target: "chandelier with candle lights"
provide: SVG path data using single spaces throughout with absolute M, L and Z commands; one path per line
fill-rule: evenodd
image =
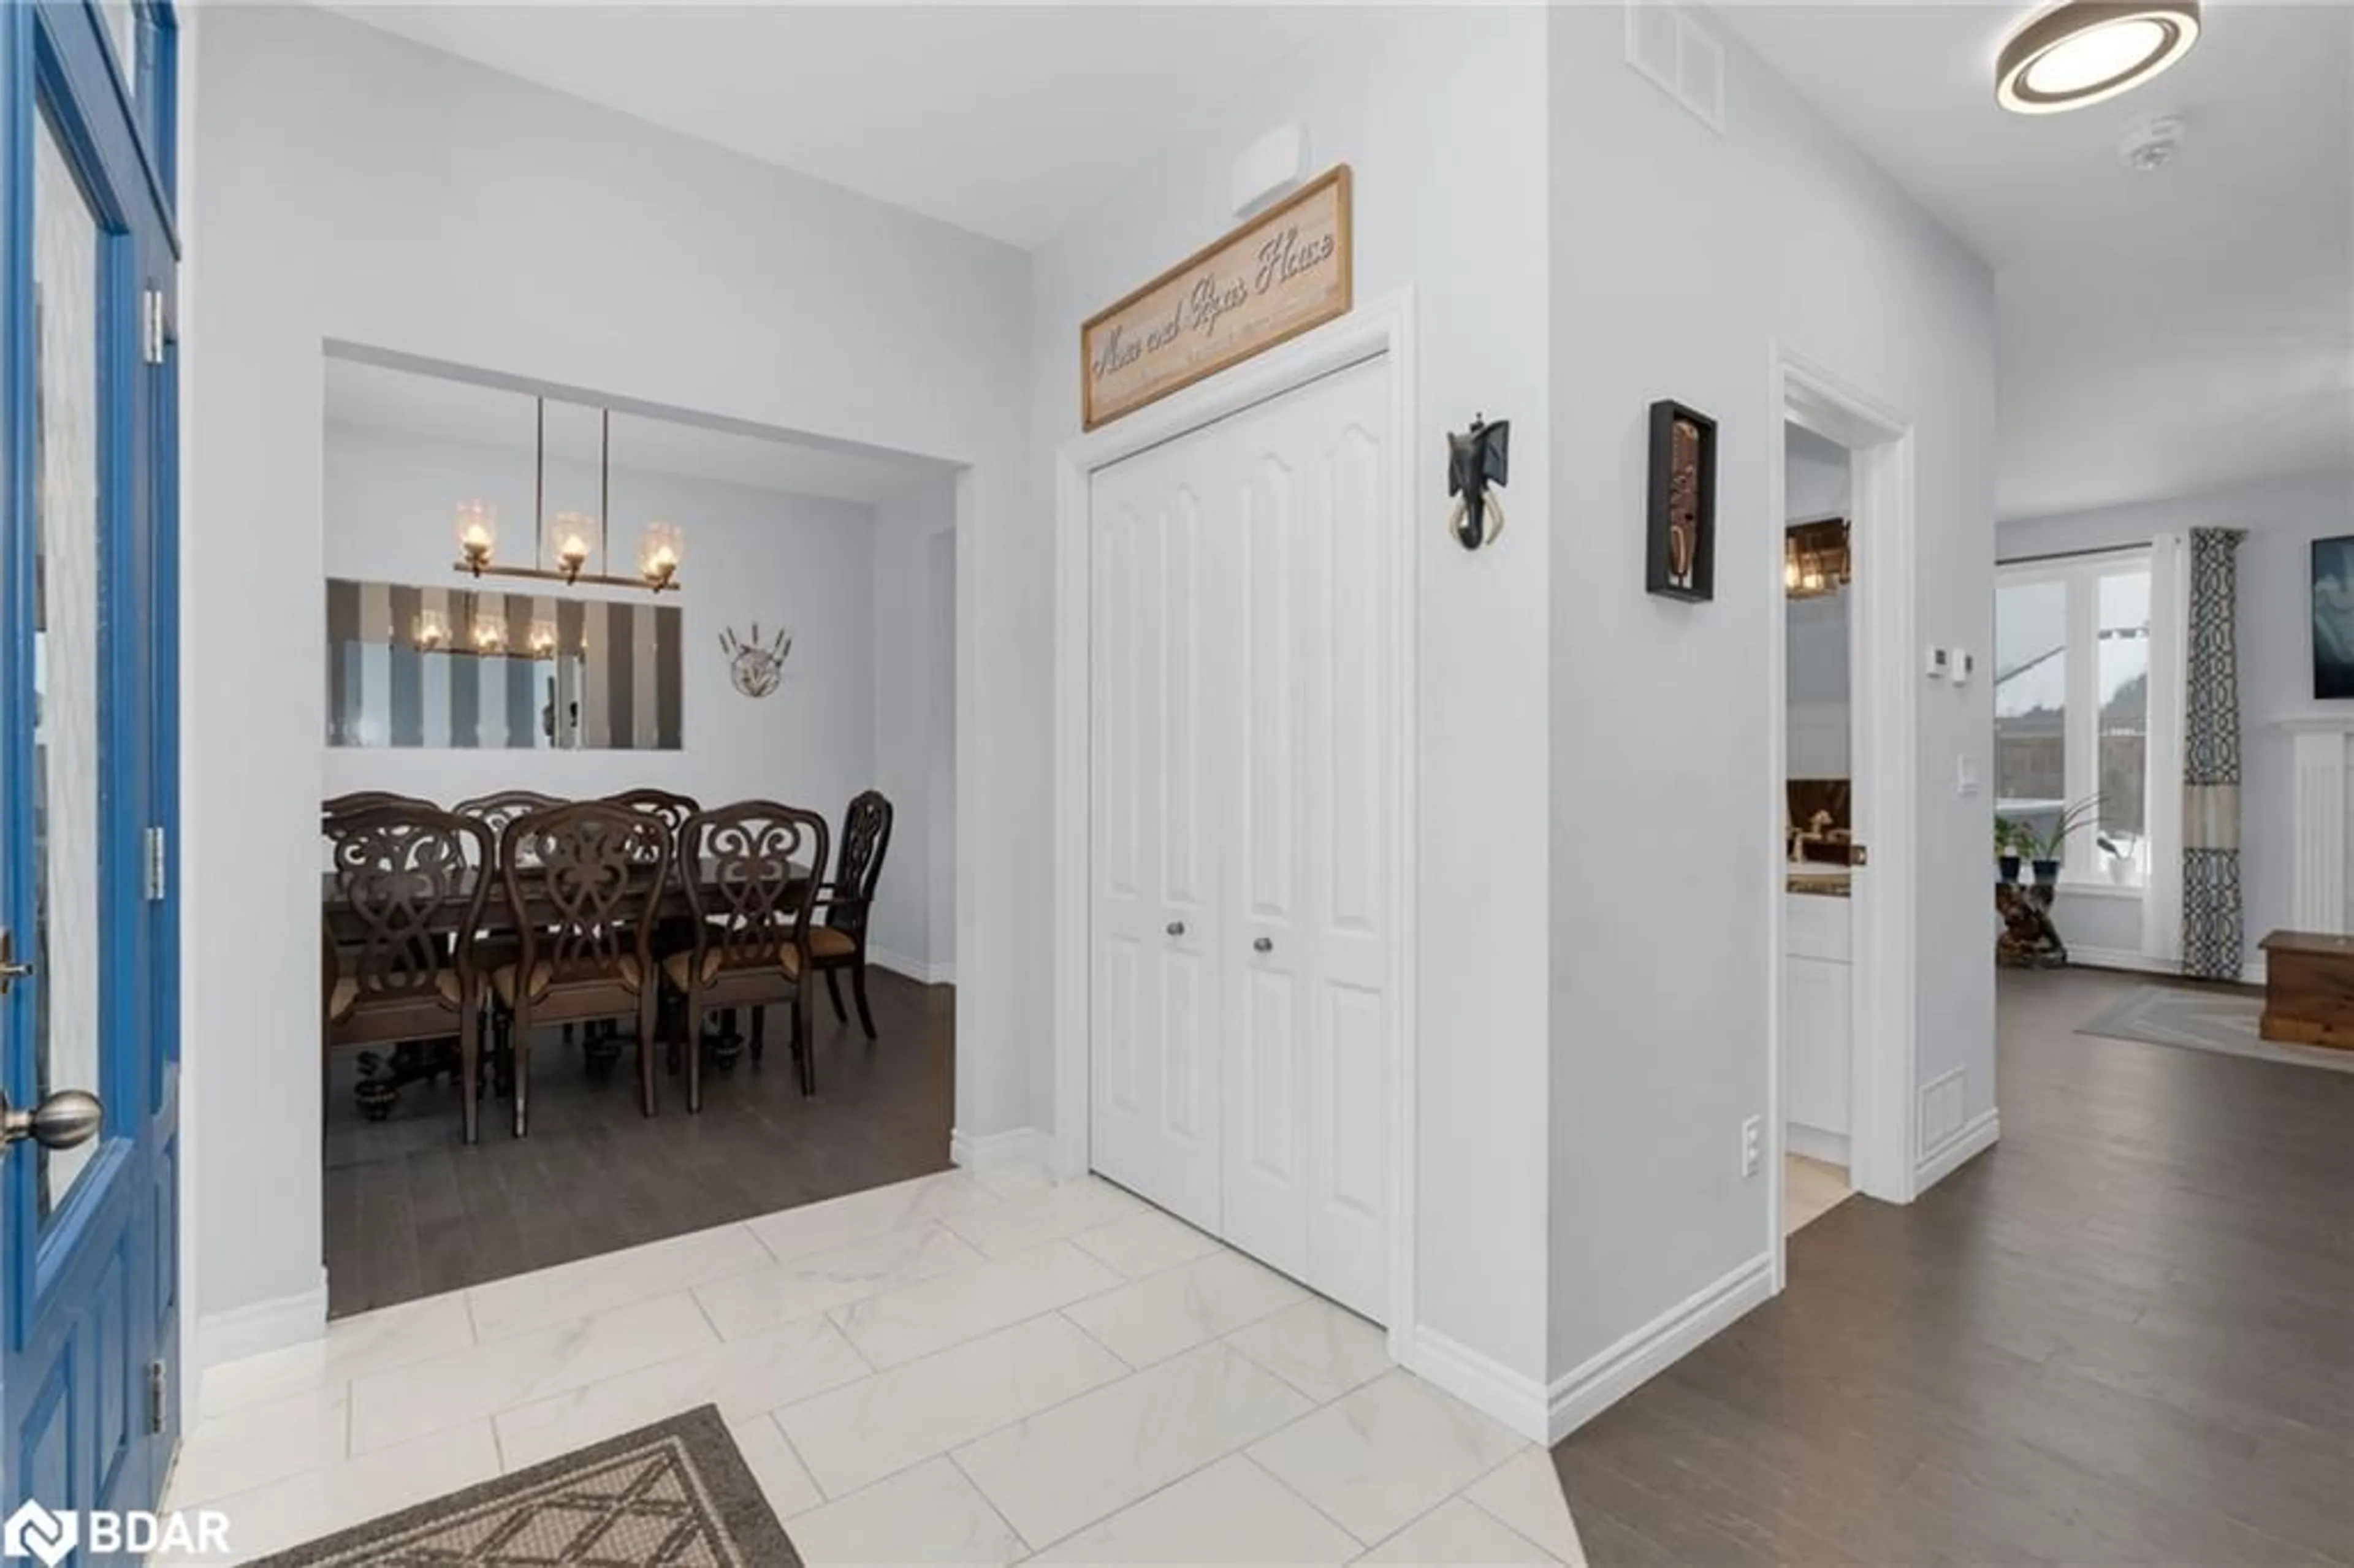
M 546 508 L 546 398 L 535 397 L 534 566 L 508 565 L 495 559 L 498 523 L 495 505 L 485 500 L 463 500 L 455 507 L 455 531 L 460 555 L 452 569 L 474 578 L 494 577 L 615 587 L 643 587 L 659 593 L 678 588 L 684 546 L 683 530 L 667 521 L 650 522 L 639 543 L 635 576 L 588 571 L 592 561 L 610 558 L 610 409 L 599 409 L 599 512 L 595 517 L 575 511 L 558 512 L 553 519 L 553 547 Z
M 535 661 L 552 661 L 557 656 L 559 638 L 556 624 L 544 619 L 532 621 L 522 648 L 512 647 L 504 614 L 484 614 L 472 595 L 467 595 L 460 617 L 465 635 L 461 636 L 453 630 L 450 616 L 440 609 L 428 608 L 419 612 L 411 630 L 410 643 L 419 653 L 486 658 L 521 657 Z

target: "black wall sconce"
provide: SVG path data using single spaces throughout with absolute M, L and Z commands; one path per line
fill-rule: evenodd
M 1449 533 L 1468 550 L 1478 550 L 1494 543 L 1503 530 L 1506 517 L 1500 500 L 1490 493 L 1490 487 L 1507 483 L 1509 457 L 1509 420 L 1487 422 L 1477 413 L 1467 432 L 1448 434 L 1448 493 L 1458 498 L 1448 523 Z

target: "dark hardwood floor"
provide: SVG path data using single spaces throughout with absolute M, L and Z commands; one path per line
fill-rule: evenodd
M 2075 1028 L 2142 979 L 2083 971 L 2002 976 L 1998 1088 L 2002 1141 L 1905 1210 L 1852 1198 L 1791 1238 L 1786 1290 L 1556 1447 L 1554 1460 L 1592 1563 L 2354 1563 L 2354 1075 L 2074 1034 Z
M 461 1142 L 457 1090 L 450 1082 L 406 1088 L 393 1118 L 378 1124 L 361 1119 L 351 1097 L 357 1053 L 340 1053 L 334 1064 L 325 1142 L 324 1242 L 332 1316 L 340 1317 L 946 1169 L 953 1090 L 953 992 L 874 969 L 869 981 L 879 1039 L 870 1045 L 855 1023 L 837 1024 L 821 991 L 814 1001 L 819 1094 L 806 1100 L 795 1090 L 783 1019 L 771 1011 L 767 1063 L 756 1069 L 747 1053 L 731 1074 L 705 1073 L 704 1111 L 685 1113 L 683 1079 L 663 1078 L 660 1116 L 641 1116 L 630 1048 L 610 1077 L 593 1080 L 552 1029 L 535 1037 L 530 1136 L 512 1138 L 503 1101 L 486 1101 L 479 1145 Z

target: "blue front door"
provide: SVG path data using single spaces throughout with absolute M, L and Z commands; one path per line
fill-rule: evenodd
M 90 1513 L 154 1508 L 177 1428 L 176 928 L 171 882 L 175 800 L 176 400 L 171 317 L 177 252 L 172 220 L 175 31 L 169 8 L 137 0 L 0 3 L 0 1075 L 10 1139 L 0 1157 L 0 1500 L 12 1517 L 29 1500 L 79 1526 L 84 1545 L 72 1561 L 96 1563 Z M 57 1541 L 45 1523 L 23 1546 Z

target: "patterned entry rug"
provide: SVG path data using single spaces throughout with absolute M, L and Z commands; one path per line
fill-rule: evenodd
M 709 1405 L 265 1559 L 260 1568 L 356 1568 L 360 1565 L 504 1568 L 800 1568 L 801 1559 L 766 1501 L 715 1407 Z
M 2262 999 L 2237 993 L 2172 987 L 2141 986 L 2076 1029 L 2078 1033 L 2224 1054 L 2354 1073 L 2354 1052 L 2270 1043 L 2259 1038 Z

